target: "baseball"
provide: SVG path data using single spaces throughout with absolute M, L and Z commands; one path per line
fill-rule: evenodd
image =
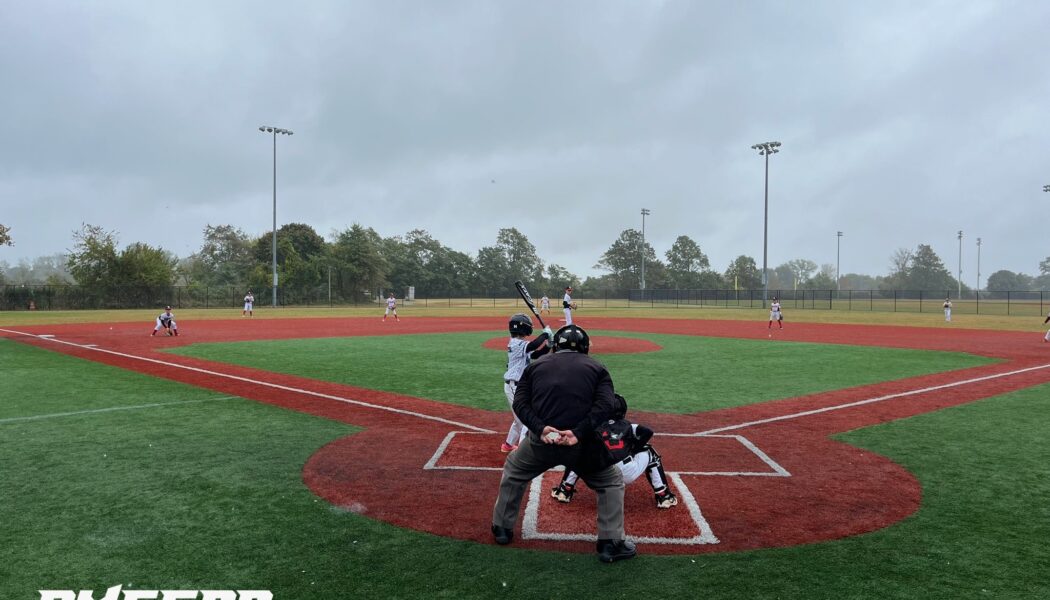
M 558 432 L 552 431 L 547 434 L 547 438 L 552 441 L 556 441 L 560 438 L 560 434 Z

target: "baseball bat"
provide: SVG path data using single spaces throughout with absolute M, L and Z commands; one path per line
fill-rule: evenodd
M 527 289 L 521 281 L 515 281 L 515 287 L 525 303 L 533 314 L 538 320 L 541 328 L 547 328 L 541 317 L 530 294 Z

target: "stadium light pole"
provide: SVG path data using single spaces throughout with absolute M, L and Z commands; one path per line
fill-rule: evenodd
M 843 231 L 837 231 L 837 253 L 836 276 L 837 290 L 841 292 L 841 285 L 840 262 L 840 253 L 841 239 L 843 235 Z
M 977 254 L 977 284 L 976 293 L 980 292 L 980 284 L 981 280 L 980 271 L 981 249 L 982 241 L 980 237 L 976 238 Z
M 957 297 L 961 300 L 961 263 L 962 245 L 963 233 L 961 229 L 958 232 L 959 247 L 958 264 L 958 276 L 957 280 L 958 288 Z
M 293 135 L 293 131 L 285 129 L 269 126 L 260 126 L 259 131 L 266 133 L 271 133 L 273 137 L 273 219 L 272 242 L 272 306 L 276 308 L 277 304 L 277 296 L 278 280 L 277 269 L 276 206 L 276 174 L 277 170 L 276 153 L 276 139 L 278 134 L 285 135 Z
M 649 209 L 643 208 L 641 210 L 642 219 L 641 242 L 641 289 L 646 290 L 645 277 L 645 217 L 651 214 Z
M 753 145 L 751 148 L 759 151 L 759 154 L 765 157 L 765 181 L 764 204 L 764 223 L 763 246 L 763 271 L 762 275 L 763 283 L 763 307 L 767 307 L 768 289 L 768 192 L 769 155 L 779 152 L 780 142 L 773 141 Z

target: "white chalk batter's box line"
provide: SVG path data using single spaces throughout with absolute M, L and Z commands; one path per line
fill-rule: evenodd
M 709 435 L 695 434 L 656 434 L 669 437 L 711 437 L 735 439 L 764 463 L 770 467 L 771 471 L 750 472 L 744 471 L 667 471 L 678 493 L 680 502 L 685 506 L 698 534 L 686 537 L 648 536 L 629 536 L 635 543 L 687 545 L 704 545 L 720 543 L 703 514 L 698 502 L 684 481 L 681 475 L 704 476 L 762 476 L 791 477 L 790 473 L 744 436 L 738 435 Z M 596 542 L 597 535 L 575 532 L 547 532 L 539 530 L 539 517 L 543 491 L 543 473 L 532 480 L 529 486 L 521 533 L 523 539 L 558 541 L 579 541 Z M 425 470 L 502 471 L 502 467 L 461 466 L 439 466 L 438 463 L 447 450 L 453 439 L 458 435 L 500 435 L 466 431 L 451 431 L 444 438 L 433 455 L 424 466 Z M 562 471 L 563 467 L 559 466 L 552 471 Z
M 697 476 L 738 476 L 791 477 L 790 473 L 744 436 L 736 434 L 724 435 L 690 433 L 686 434 L 670 433 L 658 433 L 655 437 L 685 437 L 730 438 L 735 439 L 764 463 L 770 467 L 771 471 L 681 471 L 667 470 L 669 474 Z M 502 471 L 502 467 L 466 466 L 453 465 L 449 466 L 442 466 L 438 463 L 455 437 L 459 435 L 499 435 L 492 433 L 484 433 L 472 431 L 451 431 L 444 438 L 432 456 L 423 466 L 423 470 L 457 470 L 480 471 Z M 555 471 L 560 471 L 563 467 L 556 467 Z

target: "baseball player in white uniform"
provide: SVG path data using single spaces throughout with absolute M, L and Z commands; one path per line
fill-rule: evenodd
M 1044 337 L 1044 342 L 1050 342 L 1050 331 L 1049 329 Z M 1050 323 L 1050 313 L 1049 313 L 1044 321 L 1044 325 L 1048 323 Z
M 652 430 L 644 426 L 630 423 L 626 418 L 627 405 L 625 400 L 621 395 L 615 394 L 618 406 L 612 418 L 596 430 L 600 436 L 609 454 L 621 471 L 624 484 L 630 484 L 644 474 L 653 489 L 656 508 L 667 509 L 678 504 L 677 498 L 667 485 L 668 480 L 662 465 L 662 458 L 649 443 L 654 434 Z M 567 468 L 560 484 L 552 490 L 551 495 L 560 502 L 565 503 L 571 502 L 579 475 Z
M 244 298 L 244 307 L 242 312 L 242 316 L 253 316 L 253 312 L 254 296 L 251 290 L 249 290 Z
M 532 320 L 526 315 L 519 313 L 510 318 L 508 326 L 510 334 L 507 349 L 507 369 L 504 374 L 504 392 L 513 412 L 513 403 L 517 384 L 530 360 L 537 358 L 547 353 L 549 349 L 547 342 L 553 338 L 553 334 L 549 327 L 545 327 L 542 334 L 530 342 L 525 338 L 533 332 Z M 515 414 L 504 443 L 500 447 L 504 454 L 513 451 L 527 434 L 527 430 Z
M 383 319 L 384 323 L 386 320 L 388 315 L 393 314 L 396 322 L 400 322 L 396 311 L 397 301 L 395 295 L 391 292 L 389 296 L 386 301 L 386 310 Z
M 566 325 L 570 325 L 573 323 L 572 318 L 572 312 L 574 305 L 571 295 L 573 287 L 566 287 L 564 296 L 563 297 L 563 304 L 564 318 Z
M 155 336 L 158 331 L 164 328 L 169 336 L 177 336 L 179 335 L 176 322 L 172 310 L 172 306 L 166 306 L 165 311 L 156 318 L 156 324 L 151 336 Z
M 951 318 L 952 302 L 951 303 L 950 298 L 946 298 L 943 304 L 944 313 L 946 322 L 950 322 Z
M 540 314 L 544 314 L 550 315 L 550 299 L 545 295 L 541 297 L 540 304 Z
M 770 306 L 770 314 L 768 328 L 771 329 L 772 324 L 774 321 L 778 322 L 779 328 L 783 329 L 783 318 L 781 310 L 781 304 L 776 296 L 774 297 Z

